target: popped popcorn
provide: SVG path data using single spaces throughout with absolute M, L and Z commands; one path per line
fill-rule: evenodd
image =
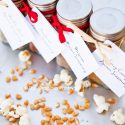
M 81 80 L 76 80 L 75 83 L 75 91 L 77 92 L 79 96 L 83 97 L 85 92 L 85 89 L 83 85 L 83 81 Z
M 21 62 L 26 62 L 30 60 L 31 56 L 30 52 L 27 50 L 23 50 L 25 51 L 21 51 L 19 54 L 19 58 Z
M 110 106 L 110 104 L 106 102 L 105 97 L 101 96 L 95 94 L 93 97 L 94 100 L 96 104 L 97 108 L 96 109 L 97 113 L 103 113 L 104 111 L 108 111 Z
M 2 100 L 1 98 L 0 107 L 0 114 L 2 114 L 4 116 L 9 113 L 9 109 L 12 104 L 13 106 L 13 100 L 12 99 L 8 99 Z
M 121 125 L 125 124 L 125 115 L 123 114 L 123 110 L 121 109 L 117 109 L 119 110 L 114 111 L 110 118 L 111 120 L 112 121 L 119 125 Z
M 73 79 L 71 75 L 70 76 L 68 70 L 62 69 L 64 70 L 61 70 L 60 74 L 60 78 L 67 86 L 71 86 L 73 83 Z
M 55 74 L 54 79 L 53 77 L 54 84 L 57 84 L 62 82 L 60 78 L 60 75 L 59 74 Z

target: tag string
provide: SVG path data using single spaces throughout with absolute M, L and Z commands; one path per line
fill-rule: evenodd
M 29 17 L 31 22 L 34 23 L 36 23 L 38 20 L 38 14 L 30 9 L 30 7 L 24 2 L 23 1 L 23 6 L 25 7 L 21 8 L 20 7 L 20 11 L 23 13 L 26 12 L 27 13 Z
M 70 22 L 66 24 L 68 25 L 67 26 L 71 28 L 76 32 L 79 34 L 80 34 L 80 35 L 85 41 L 89 43 L 93 43 L 95 46 L 97 50 L 99 50 L 100 53 L 104 61 L 104 64 L 107 66 L 109 66 L 111 63 L 109 59 L 104 52 L 104 50 L 112 52 L 111 51 L 112 49 L 107 45 L 100 42 L 98 42 L 87 34 L 80 29 L 76 26 Z
M 67 42 L 66 41 L 66 40 L 65 36 L 63 32 L 65 31 L 69 32 L 73 32 L 73 30 L 72 29 L 65 26 L 60 23 L 57 17 L 58 16 L 52 16 L 52 18 L 53 22 L 51 24 L 53 27 L 57 29 L 59 35 L 59 39 L 61 43 Z

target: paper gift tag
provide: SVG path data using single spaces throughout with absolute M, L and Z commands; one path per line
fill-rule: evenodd
M 112 47 L 112 51 L 110 52 L 105 51 L 106 57 L 107 55 L 108 59 L 110 59 L 111 64 L 108 66 L 104 65 L 103 60 L 101 59 L 97 50 L 93 53 L 95 57 L 98 61 L 99 65 L 100 63 L 100 68 L 96 71 L 95 72 L 96 75 L 111 89 L 116 95 L 120 97 L 125 94 L 125 53 L 113 43 L 111 41 L 107 41 L 104 43 L 111 45 Z
M 94 71 L 97 70 L 98 66 L 98 65 L 96 61 L 90 51 L 85 43 L 79 34 L 75 33 L 74 34 L 72 33 L 65 33 L 66 40 L 67 40 L 65 44 L 64 44 L 66 48 L 61 54 L 62 54 L 62 55 L 65 59 L 71 68 L 78 79 L 81 80 L 88 76 L 90 74 Z
M 26 24 L 24 20 L 25 20 L 23 16 L 11 0 L 4 0 L 4 2 L 9 6 L 7 7 L 1 7 L 0 10 L 0 27 L 5 36 L 13 50 L 17 49 L 17 48 L 21 47 L 26 44 L 30 42 L 34 39 L 33 36 L 33 35 L 30 30 Z
M 58 55 L 62 52 L 63 48 L 63 45 L 60 43 L 57 31 L 55 30 L 47 20 L 41 13 L 37 8 L 33 8 L 33 11 L 37 13 L 38 15 L 38 20 L 37 22 L 32 24 L 36 30 L 37 32 L 40 36 L 40 40 L 39 40 L 40 42 L 33 41 L 34 45 L 36 46 L 38 50 L 42 55 L 47 63 L 48 63 L 52 60 Z

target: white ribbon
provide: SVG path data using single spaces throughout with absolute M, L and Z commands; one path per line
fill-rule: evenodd
M 70 22 L 68 24 L 67 22 L 67 27 L 71 28 L 71 29 L 80 34 L 80 35 L 84 40 L 85 41 L 89 43 L 91 43 L 95 44 L 96 49 L 98 49 L 103 59 L 105 65 L 108 66 L 112 63 L 110 63 L 110 58 L 109 60 L 104 51 L 106 51 L 107 53 L 107 51 L 111 52 L 112 49 L 107 45 L 100 42 L 98 42 L 87 34 L 80 29 L 76 26 Z

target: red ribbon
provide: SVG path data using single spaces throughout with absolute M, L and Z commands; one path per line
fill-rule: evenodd
M 38 20 L 38 14 L 30 9 L 30 7 L 24 2 L 23 1 L 23 6 L 25 7 L 21 8 L 20 9 L 20 10 L 23 14 L 25 11 L 28 15 L 32 23 L 36 23 Z
M 66 39 L 64 35 L 63 31 L 72 32 L 74 31 L 70 28 L 67 28 L 67 27 L 61 24 L 60 23 L 57 17 L 58 16 L 52 16 L 53 21 L 52 26 L 56 28 L 58 30 L 59 38 L 60 42 L 62 43 L 66 42 Z

